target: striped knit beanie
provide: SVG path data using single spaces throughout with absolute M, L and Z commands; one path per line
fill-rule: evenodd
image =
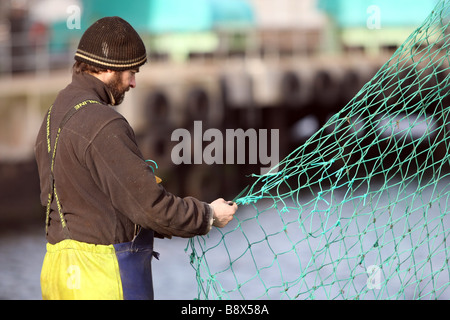
M 98 20 L 86 30 L 80 40 L 78 48 L 75 55 L 75 60 L 89 64 L 93 66 L 105 69 L 117 71 L 122 71 L 137 68 L 144 64 L 147 59 L 146 50 L 142 40 L 133 27 L 123 19 L 119 17 L 106 17 Z

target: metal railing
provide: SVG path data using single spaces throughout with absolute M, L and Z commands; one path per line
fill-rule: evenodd
M 0 40 L 0 77 L 7 77 L 19 73 L 35 73 L 40 76 L 48 75 L 52 69 L 65 67 L 70 65 L 73 60 L 73 54 L 70 53 L 73 49 L 73 44 L 69 38 L 63 45 L 66 50 L 59 52 L 52 52 L 50 39 L 48 34 L 32 35 L 28 32 L 22 32 L 18 33 L 12 33 L 5 39 Z

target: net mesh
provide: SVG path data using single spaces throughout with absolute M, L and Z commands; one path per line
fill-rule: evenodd
M 415 31 L 374 76 L 344 108 L 332 116 L 324 126 L 265 175 L 254 175 L 254 181 L 236 201 L 240 206 L 233 222 L 223 229 L 218 229 L 206 236 L 190 239 L 186 248 L 197 277 L 199 299 L 448 299 L 450 280 L 448 237 L 450 232 L 449 225 L 450 185 L 448 152 L 449 82 L 449 20 L 450 0 L 440 1 L 422 25 Z

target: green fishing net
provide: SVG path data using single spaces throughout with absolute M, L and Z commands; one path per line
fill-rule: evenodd
M 214 229 L 209 235 L 190 239 L 186 248 L 197 277 L 199 299 L 450 299 L 450 279 L 448 237 L 450 233 L 450 183 L 448 154 L 449 134 L 449 40 L 450 0 L 440 1 L 422 25 L 417 29 L 348 104 L 330 118 L 325 125 L 265 175 L 254 175 L 254 181 L 236 200 L 240 207 L 232 223 L 223 229 Z

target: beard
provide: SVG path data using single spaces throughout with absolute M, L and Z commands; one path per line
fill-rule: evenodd
M 114 76 L 110 82 L 106 83 L 106 85 L 113 99 L 112 104 L 113 105 L 118 105 L 122 103 L 124 99 L 125 95 L 129 88 L 124 88 L 123 84 L 122 83 L 122 72 L 116 72 Z

